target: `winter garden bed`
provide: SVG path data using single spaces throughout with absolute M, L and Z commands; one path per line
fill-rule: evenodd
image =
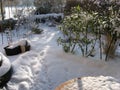
M 5 51 L 8 56 L 15 55 L 25 52 L 30 50 L 31 47 L 29 41 L 22 39 L 24 40 L 21 40 L 17 42 L 11 44 L 11 45 L 4 47 Z

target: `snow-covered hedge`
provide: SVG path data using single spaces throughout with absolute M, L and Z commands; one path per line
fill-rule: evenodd
M 21 40 L 16 42 L 11 44 L 12 45 L 7 46 L 4 48 L 7 55 L 11 56 L 12 55 L 17 55 L 17 54 L 25 52 L 30 50 L 31 46 L 30 47 L 30 42 L 27 40 L 23 39 Z
M 11 67 L 11 64 L 8 58 L 6 58 L 0 51 L 0 62 L 2 59 L 2 63 L 0 67 L 0 77 L 7 73 Z
M 8 48 L 10 48 L 11 49 L 16 47 L 20 45 L 21 46 L 25 46 L 27 42 L 28 45 L 30 45 L 30 41 L 23 39 L 21 40 L 20 40 L 11 44 Z
M 34 15 L 28 17 L 28 19 L 33 21 L 37 19 L 41 20 L 39 21 L 41 22 L 42 21 L 51 20 L 55 20 L 56 22 L 60 22 L 63 18 L 64 17 L 63 13 L 55 14 L 57 13 L 53 13 L 49 14 L 44 14 L 36 15 L 32 16 Z

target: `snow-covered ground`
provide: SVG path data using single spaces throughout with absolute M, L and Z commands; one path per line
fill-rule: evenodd
M 13 56 L 5 56 L 9 58 L 14 70 L 14 72 L 10 81 L 8 84 L 8 86 L 9 90 L 53 90 L 60 84 L 70 79 L 78 77 L 93 76 L 99 77 L 100 76 L 110 76 L 118 80 L 119 82 L 120 80 L 120 68 L 119 70 L 120 64 L 120 59 L 119 57 L 114 60 L 109 60 L 111 61 L 106 62 L 103 60 L 93 60 L 89 58 L 85 58 L 78 55 L 73 55 L 69 53 L 65 53 L 62 49 L 62 47 L 57 45 L 57 39 L 61 34 L 57 28 L 55 27 L 49 27 L 45 25 L 41 24 L 40 23 L 40 28 L 42 28 L 44 30 L 42 34 L 35 35 L 35 34 L 32 35 L 28 38 L 31 42 L 32 49 L 29 51 L 28 52 Z M 5 38 L 4 44 L 0 43 L 0 51 L 5 54 L 3 47 L 5 47 L 7 42 Z M 114 79 L 110 82 L 114 82 Z M 106 90 L 110 90 L 112 89 L 108 89 Z M 1 36 L 0 39 L 1 41 Z M 95 82 L 98 83 L 100 82 Z M 94 86 L 93 89 L 94 90 Z

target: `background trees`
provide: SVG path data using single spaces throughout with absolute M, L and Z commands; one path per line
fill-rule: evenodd
M 64 1 L 65 0 L 34 0 L 34 3 L 35 7 L 41 9 L 39 8 L 44 9 L 45 12 L 46 10 L 46 13 L 54 12 L 55 13 L 59 13 L 63 11 Z M 42 10 L 41 11 L 42 13 Z

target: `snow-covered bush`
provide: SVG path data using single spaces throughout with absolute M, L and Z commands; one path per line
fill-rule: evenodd
M 70 15 L 65 17 L 62 24 L 61 29 L 61 30 L 66 38 L 67 38 L 67 40 L 63 39 L 60 37 L 58 40 L 59 44 L 61 44 L 62 45 L 65 52 L 72 52 L 72 53 L 74 52 L 76 47 L 80 47 L 79 48 L 81 51 L 83 56 L 90 56 L 92 53 L 94 49 L 95 44 L 97 39 L 96 35 L 94 35 L 96 36 L 92 35 L 94 32 L 95 27 L 93 27 L 94 23 L 93 25 L 94 20 L 92 15 L 86 12 L 84 12 L 79 6 L 77 7 L 72 9 L 73 13 Z M 91 32 L 92 31 L 90 34 L 89 28 L 90 29 L 92 28 Z M 89 32 L 89 36 L 88 34 Z
M 44 31 L 43 30 L 36 28 L 32 28 L 32 32 L 36 34 L 40 34 Z
M 0 65 L 1 63 L 0 68 L 0 89 L 1 89 L 7 85 L 7 83 L 10 79 L 12 75 L 12 66 L 8 58 L 6 57 L 0 52 L 0 63 L 1 61 Z
M 46 14 L 51 12 L 51 4 L 47 2 L 47 3 L 44 4 L 46 5 L 38 7 L 35 12 L 36 15 L 41 14 Z
M 31 46 L 30 47 L 30 42 L 27 40 L 23 39 L 23 40 L 18 41 L 14 43 L 11 43 L 11 45 L 9 45 L 5 47 L 4 46 L 5 51 L 8 56 L 16 55 L 22 53 L 23 53 L 30 50 Z
M 11 66 L 11 64 L 8 58 L 6 57 L 0 52 L 0 61 L 2 61 L 0 69 L 0 77 L 4 75 L 8 70 L 9 72 L 9 70 Z
M 101 26 L 99 26 L 102 31 L 103 31 L 104 35 L 106 38 L 105 42 L 104 45 L 105 43 L 104 51 L 106 55 L 105 61 L 106 60 L 110 57 L 115 57 L 115 53 L 117 48 L 117 41 L 120 36 L 120 32 L 115 30 L 118 28 L 119 28 L 120 24 L 120 17 L 119 12 L 120 8 L 120 4 L 118 2 L 120 1 L 114 0 L 116 1 L 106 0 L 108 1 L 103 1 L 99 3 L 99 6 L 102 11 L 97 11 L 97 18 L 99 19 L 97 19 L 100 25 Z
M 38 28 L 40 27 L 36 24 L 33 24 L 31 27 L 33 33 L 37 34 L 41 34 L 43 31 L 43 30 Z
M 17 22 L 18 21 L 11 18 L 9 19 L 5 19 L 5 20 L 0 22 L 0 28 L 1 28 L 0 32 L 6 30 L 8 28 L 12 30 L 15 28 L 15 25 Z
M 58 23 L 60 23 L 62 20 L 64 16 L 62 13 L 56 14 L 57 13 L 52 13 L 50 14 L 45 14 L 39 15 L 35 15 L 34 18 L 30 17 L 37 23 L 44 23 L 48 21 L 54 21 Z
M 35 14 L 38 14 L 36 15 L 41 14 L 46 14 L 51 12 L 52 3 L 50 2 L 48 1 L 50 0 L 35 0 L 34 2 L 34 6 L 35 5 L 37 9 L 36 8 Z
M 7 48 L 14 48 L 20 45 L 23 46 L 25 46 L 27 42 L 27 45 L 30 45 L 30 41 L 25 39 L 22 39 L 16 42 L 11 43 L 11 45 Z
M 65 50 L 69 51 L 73 51 L 76 45 L 76 44 L 80 43 L 78 46 L 81 48 L 82 54 L 86 56 L 91 55 L 85 52 L 90 51 L 88 51 L 88 47 L 92 47 L 88 44 L 90 38 L 88 37 L 90 34 L 91 33 L 96 37 L 95 42 L 98 38 L 99 41 L 100 57 L 102 60 L 102 42 L 105 41 L 104 46 L 105 46 L 104 51 L 105 49 L 105 56 L 106 54 L 105 60 L 109 59 L 107 58 L 113 56 L 114 58 L 115 54 L 117 45 L 116 45 L 119 38 L 120 38 L 120 34 L 119 30 L 116 30 L 116 28 L 119 28 L 120 24 L 119 20 L 120 20 L 119 12 L 120 8 L 118 1 L 113 1 L 109 0 L 102 2 L 103 1 L 96 3 L 95 1 L 94 5 L 89 3 L 92 2 L 90 0 L 89 2 L 88 4 L 81 6 L 81 10 L 80 11 L 78 7 L 75 11 L 78 11 L 75 13 L 73 9 L 72 11 L 71 9 L 71 13 L 73 14 L 68 15 L 63 21 L 62 31 L 67 38 L 68 39 L 67 42 L 61 42 L 66 40 L 59 39 L 60 43 L 61 44 L 62 44 Z M 106 40 L 104 40 L 103 41 L 102 36 L 106 37 Z M 94 45 L 96 44 L 93 44 L 93 48 L 94 50 Z M 83 1 L 86 2 L 88 2 L 87 0 Z M 90 43 L 92 43 L 93 39 L 92 42 L 90 39 Z M 95 9 L 98 8 L 97 10 Z M 72 46 L 72 50 L 71 48 Z M 100 9 L 102 10 L 99 10 Z M 80 45 L 81 44 L 83 45 Z M 86 54 L 83 54 L 84 53 Z
M 66 0 L 65 6 L 64 9 L 65 13 L 67 14 L 71 13 L 71 10 L 72 8 L 77 6 L 80 5 L 80 1 L 76 0 Z
M 34 4 L 38 10 L 37 10 L 35 14 L 38 14 L 45 13 L 43 14 L 47 13 L 51 13 L 49 12 L 54 13 L 58 13 L 63 12 L 63 8 L 64 6 L 65 0 L 34 0 Z

